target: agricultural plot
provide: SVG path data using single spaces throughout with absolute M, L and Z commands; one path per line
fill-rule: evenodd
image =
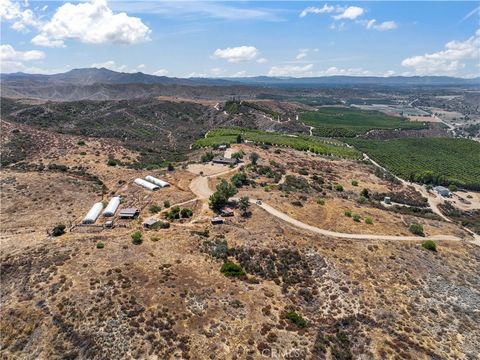
M 304 112 L 300 114 L 299 119 L 301 122 L 314 127 L 313 134 L 322 137 L 353 137 L 364 134 L 369 131 L 375 129 L 419 129 L 426 128 L 426 125 L 422 123 L 409 122 L 400 118 L 373 111 L 365 111 L 348 108 L 332 107 L 323 107 L 314 112 Z
M 355 159 L 360 158 L 360 153 L 356 150 L 348 147 L 344 144 L 337 141 L 323 140 L 309 137 L 293 136 L 257 130 L 253 130 L 237 128 L 221 128 L 209 132 L 206 138 L 196 140 L 192 147 L 197 148 L 211 146 L 217 146 L 223 144 L 229 144 L 236 143 L 239 134 L 242 140 L 247 140 L 258 144 L 273 145 L 287 147 L 303 151 L 309 151 L 317 154 L 345 158 L 351 158 Z
M 422 183 L 448 185 L 453 183 L 465 188 L 480 190 L 480 143 L 466 139 L 442 138 L 401 138 L 388 140 L 368 140 L 352 139 L 347 141 L 395 174 L 405 179 Z

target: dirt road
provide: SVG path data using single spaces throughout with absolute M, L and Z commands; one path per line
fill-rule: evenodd
M 259 205 L 256 199 L 250 199 L 250 203 L 258 206 L 272 215 L 298 228 L 322 235 L 338 238 L 362 240 L 397 240 L 401 241 L 422 240 L 449 241 L 460 241 L 460 238 L 450 235 L 438 235 L 429 237 L 407 236 L 376 235 L 364 234 L 355 234 L 336 232 L 319 228 L 309 225 L 297 220 L 282 212 L 263 202 Z M 193 179 L 190 185 L 190 190 L 199 198 L 208 199 L 214 191 L 210 188 L 208 179 L 236 172 L 240 166 L 237 167 L 232 169 L 209 176 L 199 176 Z M 234 198 L 231 200 L 239 200 Z

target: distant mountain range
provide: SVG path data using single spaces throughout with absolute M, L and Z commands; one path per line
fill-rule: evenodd
M 20 73 L 0 74 L 1 81 L 35 81 L 47 83 L 59 83 L 80 85 L 107 84 L 151 84 L 174 85 L 213 85 L 217 86 L 222 85 L 228 86 L 241 84 L 269 86 L 294 85 L 303 86 L 348 85 L 393 85 L 397 86 L 422 85 L 480 85 L 480 77 L 467 79 L 443 76 L 415 76 L 411 77 L 399 76 L 386 77 L 342 76 L 310 77 L 271 77 L 267 76 L 224 78 L 180 78 L 145 74 L 140 72 L 134 73 L 126 73 L 113 71 L 105 68 L 84 68 L 80 69 L 74 69 L 68 72 L 50 75 Z
M 413 87 L 431 87 L 440 86 L 453 87 L 480 88 L 480 77 L 469 79 L 440 76 L 388 77 L 366 77 L 344 76 L 314 77 L 295 78 L 291 77 L 270 77 L 266 76 L 227 78 L 180 78 L 150 75 L 139 72 L 135 73 L 127 73 L 117 72 L 104 68 L 76 69 L 63 73 L 49 75 L 20 73 L 0 74 L 0 80 L 2 96 L 17 98 L 22 97 L 59 100 L 102 99 L 122 99 L 136 97 L 145 97 L 167 95 L 171 96 L 200 97 L 208 98 L 220 95 L 231 96 L 251 96 L 267 88 L 274 92 L 284 89 L 346 88 Z

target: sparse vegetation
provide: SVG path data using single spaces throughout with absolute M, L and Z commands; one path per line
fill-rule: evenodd
M 325 205 L 325 199 L 323 198 L 318 198 L 316 202 L 317 202 L 317 204 L 321 205 Z
M 109 166 L 116 166 L 118 164 L 117 160 L 113 159 L 108 159 L 107 164 Z
M 170 206 L 170 201 L 168 200 L 164 200 L 164 206 L 165 208 L 169 208 Z
M 353 221 L 358 222 L 362 221 L 361 220 L 361 216 L 358 214 L 353 214 L 352 217 Z
M 306 321 L 303 319 L 304 318 L 294 311 L 289 311 L 285 314 L 285 318 L 287 319 L 300 328 L 305 328 L 306 326 Z
M 424 236 L 424 230 L 422 225 L 417 223 L 416 223 L 409 225 L 409 231 L 415 235 Z
M 221 273 L 228 277 L 244 277 L 246 274 L 242 267 L 239 265 L 229 261 L 226 261 L 222 266 L 220 270 Z
M 142 233 L 139 231 L 135 231 L 135 232 L 131 234 L 132 242 L 133 244 L 138 245 L 142 243 L 143 241 L 142 237 Z
M 369 225 L 372 225 L 373 223 L 373 219 L 370 217 L 366 217 L 365 219 L 365 223 Z
M 359 184 L 357 180 L 352 180 L 351 183 L 352 186 L 358 186 L 358 184 Z
M 155 214 L 161 211 L 161 206 L 157 204 L 154 204 L 150 205 L 149 209 L 150 213 Z
M 437 247 L 435 242 L 432 240 L 427 240 L 423 242 L 422 243 L 422 247 L 428 250 L 436 252 L 437 251 Z
M 104 243 L 100 241 L 96 243 L 96 248 L 99 249 L 103 249 L 105 245 L 104 244 Z
M 192 210 L 191 210 L 187 208 L 183 208 L 180 212 L 181 217 L 184 218 L 190 218 L 193 214 Z
M 337 184 L 335 187 L 335 190 L 339 192 L 345 191 L 344 190 L 344 189 L 342 185 L 341 184 Z

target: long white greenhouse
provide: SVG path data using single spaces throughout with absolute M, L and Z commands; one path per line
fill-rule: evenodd
M 171 185 L 167 182 L 154 177 L 149 175 L 145 177 L 146 180 L 163 188 L 166 187 L 170 186 Z
M 114 216 L 115 213 L 120 205 L 121 199 L 119 196 L 116 196 L 111 199 L 103 212 L 103 216 L 107 217 L 111 217 Z
M 100 202 L 94 204 L 85 217 L 82 222 L 84 224 L 94 224 L 97 219 L 102 211 L 103 209 L 103 204 Z
M 138 178 L 134 180 L 134 183 L 150 190 L 154 191 L 159 189 L 159 186 L 156 185 L 143 179 L 139 178 Z

